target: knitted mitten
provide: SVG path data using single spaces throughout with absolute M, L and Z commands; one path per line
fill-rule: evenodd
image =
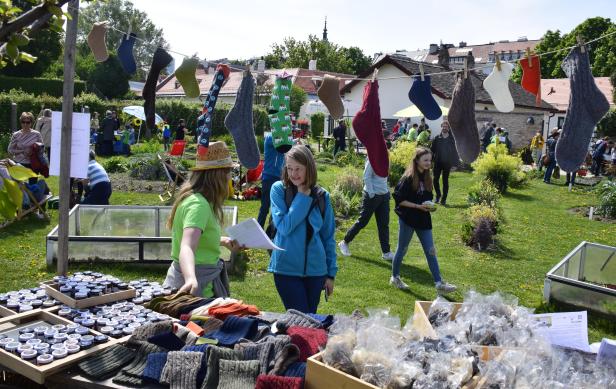
M 467 163 L 473 162 L 478 156 L 480 152 L 480 145 L 479 134 L 475 117 L 475 92 L 469 74 L 467 78 L 459 77 L 453 91 L 451 106 L 448 114 L 448 118 L 460 158 Z
M 291 343 L 284 346 L 280 352 L 276 355 L 273 368 L 269 371 L 268 375 L 283 375 L 284 373 L 290 365 L 298 360 L 300 356 L 300 350 L 295 344 L 291 344 Z
M 219 367 L 219 382 L 218 389 L 254 389 L 257 377 L 259 374 L 259 361 L 255 360 L 244 361 L 236 360 L 220 360 Z
M 509 79 L 514 67 L 511 63 L 500 63 L 501 71 L 495 65 L 489 76 L 484 79 L 483 84 L 484 87 L 490 96 L 496 108 L 501 112 L 511 112 L 514 108 L 514 102 L 509 87 Z
M 186 97 L 193 98 L 199 97 L 200 93 L 199 85 L 196 78 L 196 70 L 199 63 L 198 58 L 193 57 L 191 58 L 185 58 L 180 66 L 176 69 L 175 74 L 177 79 L 181 85 L 185 93 Z
M 120 62 L 123 68 L 127 74 L 131 75 L 136 72 L 136 64 L 133 52 L 133 48 L 136 40 L 136 34 L 132 33 L 128 36 L 124 34 L 120 45 L 117 50 L 117 55 Z
M 322 328 L 322 325 L 320 321 L 306 314 L 301 312 L 294 309 L 290 309 L 281 317 L 280 317 L 276 323 L 277 330 L 284 332 L 290 327 L 295 326 L 305 327 L 312 328 Z
M 136 352 L 133 350 L 118 344 L 116 344 L 97 354 L 93 357 L 86 360 L 78 364 L 80 369 L 89 376 L 97 379 L 101 379 L 110 375 L 132 361 L 135 356 Z
M 539 56 L 531 55 L 530 60 L 526 57 L 519 60 L 520 66 L 522 67 L 523 73 L 521 83 L 523 89 L 536 96 L 536 105 L 541 106 L 541 69 Z
M 141 344 L 137 351 L 136 355 L 132 362 L 121 370 L 117 376 L 113 378 L 113 382 L 118 384 L 138 386 L 143 384 L 142 375 L 145 369 L 147 362 L 147 358 L 149 354 L 162 352 L 165 350 L 156 345 L 142 341 Z
M 173 327 L 172 322 L 173 321 L 167 320 L 159 322 L 149 323 L 138 327 L 134 330 L 132 335 L 130 339 L 131 342 L 140 341 L 147 341 L 148 338 L 161 333 L 168 332 L 172 331 Z
M 248 343 L 236 344 L 234 349 L 243 351 L 243 360 L 259 360 L 260 364 L 260 374 L 267 374 L 268 369 L 275 356 L 274 349 L 274 342 L 268 342 L 264 343 Z
M 158 383 L 160 379 L 162 372 L 167 360 L 167 354 L 169 353 L 163 352 L 165 353 L 154 353 L 147 356 L 147 361 L 142 376 L 145 380 Z
M 161 374 L 160 382 L 169 384 L 171 388 L 183 389 L 188 388 L 195 388 L 197 384 L 197 376 L 198 372 L 201 367 L 201 362 L 203 357 L 203 353 L 195 352 L 171 351 L 168 354 L 166 363 Z
M 233 136 L 237 154 L 241 164 L 248 169 L 253 169 L 257 167 L 260 161 L 260 154 L 254 131 L 253 120 L 253 100 L 255 84 L 255 80 L 250 72 L 246 72 L 239 87 L 234 105 L 227 115 L 224 122 L 225 126 Z
M 325 346 L 327 342 L 327 334 L 325 330 L 319 329 L 300 327 L 290 327 L 287 332 L 291 338 L 291 342 L 299 348 L 300 352 L 300 361 L 305 362 L 307 358 L 319 352 L 321 348 Z
M 571 91 L 567 113 L 561 134 L 556 145 L 556 159 L 560 167 L 567 172 L 575 172 L 583 162 L 588 151 L 588 145 L 597 122 L 609 111 L 609 103 L 604 95 L 597 87 L 590 68 L 589 58 L 587 49 L 582 53 L 580 47 L 575 47 L 563 61 L 561 67 L 569 78 Z
M 381 177 L 388 177 L 389 161 L 389 156 L 381 128 L 381 123 L 380 106 L 378 92 L 378 81 L 368 81 L 364 89 L 363 100 L 362 106 L 360 110 L 353 119 L 352 124 L 354 130 L 357 137 L 367 149 L 368 157 L 371 165 L 376 174 Z
M 243 357 L 243 352 L 241 351 L 218 347 L 216 346 L 210 346 L 206 351 L 205 357 L 207 358 L 207 373 L 203 384 L 202 389 L 217 388 L 219 381 L 219 363 L 221 359 L 230 360 L 241 360 Z
M 301 389 L 304 387 L 303 383 L 303 379 L 298 377 L 286 377 L 267 375 L 258 375 L 255 389 Z
M 159 47 L 154 54 L 150 70 L 143 88 L 142 95 L 144 99 L 144 111 L 146 118 L 146 124 L 148 128 L 153 129 L 155 128 L 155 90 L 158 83 L 158 79 L 160 72 L 170 64 L 173 59 L 165 50 Z
M 230 71 L 228 65 L 218 64 L 210 89 L 201 114 L 198 118 L 197 123 L 198 145 L 197 154 L 197 158 L 204 161 L 208 151 L 214 109 L 217 101 L 217 97 L 224 82 L 228 78 Z
M 90 32 L 87 37 L 87 42 L 97 62 L 105 62 L 109 57 L 106 45 L 105 37 L 108 26 L 107 20 L 102 22 L 94 23 Z
M 424 76 L 424 81 L 422 81 L 420 76 L 418 75 L 413 78 L 413 82 L 409 91 L 408 96 L 411 102 L 417 106 L 417 107 L 428 120 L 436 120 L 442 116 L 442 112 L 440 107 L 432 95 L 431 84 L 431 77 L 427 75 Z
M 338 120 L 341 119 L 344 113 L 344 106 L 340 94 L 340 78 L 332 76 L 326 74 L 317 92 L 318 97 L 326 107 L 334 120 Z

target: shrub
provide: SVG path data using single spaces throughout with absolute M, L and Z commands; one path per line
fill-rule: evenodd
M 327 158 L 331 160 L 333 160 L 333 153 L 326 151 L 322 151 L 316 155 L 317 160 L 318 159 L 323 158 Z
M 52 96 L 61 97 L 63 94 L 63 79 L 34 78 L 28 77 L 18 77 L 0 76 L 0 91 L 7 92 L 13 89 L 21 90 L 27 93 L 31 93 L 37 95 L 41 95 L 46 94 Z M 84 92 L 86 85 L 84 81 L 75 80 L 74 95 L 78 95 Z
M 506 146 L 503 144 L 493 144 L 488 146 L 487 152 L 482 154 L 472 165 L 474 169 L 474 175 L 482 180 L 490 180 L 499 191 L 503 194 L 515 179 L 517 173 L 520 169 L 522 162 L 519 157 L 508 155 Z
M 462 225 L 462 238 L 464 243 L 478 250 L 484 250 L 494 243 L 494 236 L 497 232 L 498 226 L 498 216 L 496 210 L 485 205 L 474 205 L 465 212 L 465 220 Z
M 318 136 L 322 136 L 324 132 L 324 124 L 325 116 L 324 114 L 319 112 L 319 113 L 312 114 L 310 117 L 311 127 L 311 136 L 316 140 Z
M 159 180 L 165 177 L 164 171 L 160 162 L 155 154 L 141 154 L 135 157 L 131 157 L 129 161 L 130 177 L 138 179 L 149 180 Z
M 467 199 L 470 206 L 479 205 L 484 205 L 494 209 L 496 209 L 500 198 L 500 194 L 495 186 L 491 182 L 486 180 L 478 184 L 473 185 L 470 190 Z
M 396 142 L 395 146 L 389 151 L 389 182 L 390 186 L 395 186 L 399 181 L 414 155 L 416 146 L 416 142 Z
M 521 170 L 519 170 L 514 173 L 510 183 L 510 187 L 514 189 L 519 189 L 527 187 L 529 183 L 531 177 L 533 173 L 528 173 Z
M 336 216 L 345 217 L 345 218 L 349 216 L 351 209 L 350 201 L 344 193 L 338 186 L 334 186 L 333 190 L 330 193 L 330 199 L 334 212 Z
M 157 139 L 150 139 L 152 140 L 147 140 L 138 144 L 131 146 L 131 154 L 139 154 L 156 153 L 162 151 L 162 147 Z
M 118 156 L 114 156 L 107 159 L 103 161 L 102 165 L 107 172 L 108 173 L 122 173 L 128 171 L 129 167 L 126 158 Z
M 339 177 L 336 181 L 336 185 L 346 196 L 350 198 L 356 196 L 362 196 L 363 190 L 363 184 L 362 179 L 358 172 L 355 172 L 355 174 L 351 173 L 346 173 Z
M 339 152 L 335 157 L 335 161 L 337 165 L 342 167 L 347 166 L 352 166 L 358 168 L 363 166 L 365 162 L 365 159 L 356 153 L 352 151 L 346 152 Z
M 607 217 L 616 218 L 616 181 L 607 181 L 600 185 L 598 190 L 599 198 L 599 206 L 597 211 Z
M 8 146 L 10 142 L 11 134 L 10 132 L 1 133 L 0 131 L 0 158 L 4 158 L 8 156 Z

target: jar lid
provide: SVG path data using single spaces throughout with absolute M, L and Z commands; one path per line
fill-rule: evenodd
M 21 352 L 21 358 L 25 360 L 32 359 L 36 357 L 37 356 L 37 352 L 35 350 L 29 349 Z
M 73 354 L 78 352 L 80 350 L 80 346 L 76 344 L 70 344 L 66 346 L 66 349 L 69 354 Z
M 55 359 L 59 359 L 63 358 L 67 356 L 67 351 L 64 347 L 64 349 L 59 349 L 53 350 L 52 355 Z
M 26 344 L 29 344 L 34 346 L 38 344 L 42 343 L 42 340 L 38 339 L 33 339 L 35 338 L 27 340 Z
M 18 342 L 12 342 L 5 345 L 5 350 L 6 350 L 10 352 L 14 352 L 22 345 Z
M 19 335 L 19 341 L 24 343 L 34 338 L 34 334 L 32 333 L 23 333 Z
M 109 339 L 107 335 L 99 335 L 95 337 L 95 343 L 99 343 L 98 344 L 107 342 Z
M 81 341 L 92 342 L 94 341 L 94 336 L 92 335 L 84 335 L 81 337 Z
M 52 345 L 51 346 L 51 350 L 61 350 L 66 348 L 66 346 L 62 343 L 57 343 Z
M 41 365 L 44 364 L 48 364 L 52 362 L 54 358 L 53 357 L 51 354 L 42 354 L 37 357 L 37 363 Z

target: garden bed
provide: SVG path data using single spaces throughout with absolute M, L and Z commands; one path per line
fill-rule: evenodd
M 158 181 L 136 179 L 131 177 L 128 172 L 124 173 L 115 173 L 109 174 L 112 186 L 113 192 L 127 192 L 150 193 L 163 193 L 165 182 L 156 180 Z
M 587 218 L 589 217 L 590 210 L 590 206 L 585 206 L 581 207 L 576 207 L 569 209 L 569 212 L 575 215 L 581 216 Z M 616 223 L 616 219 L 604 216 L 598 213 L 597 215 L 596 206 L 594 211 L 592 221 L 598 221 L 608 223 Z

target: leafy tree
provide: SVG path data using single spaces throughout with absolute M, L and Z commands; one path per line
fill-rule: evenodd
M 296 85 L 292 85 L 290 96 L 290 110 L 298 116 L 301 107 L 305 102 L 307 97 L 307 93 L 303 89 Z
M 129 90 L 129 83 L 128 85 L 129 75 L 125 72 L 124 72 L 119 60 L 115 54 L 110 54 L 109 59 L 104 62 L 96 64 L 94 70 L 87 81 L 88 87 L 101 97 L 109 99 L 123 97 Z
M 360 48 L 356 47 L 351 47 L 342 49 L 346 52 L 346 56 L 350 62 L 352 70 L 351 74 L 357 75 L 361 73 L 370 67 L 372 63 L 370 57 L 366 56 Z

